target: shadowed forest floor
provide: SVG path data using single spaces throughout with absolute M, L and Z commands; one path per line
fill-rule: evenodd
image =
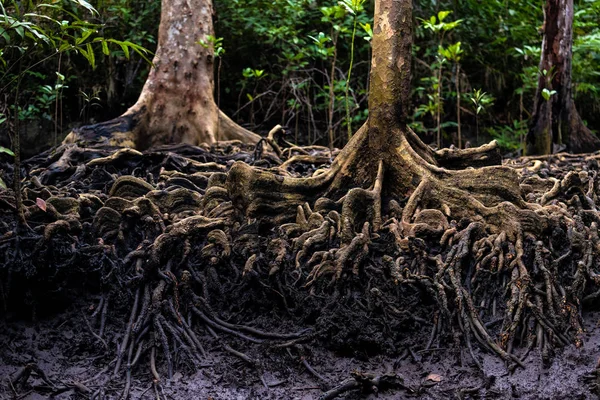
M 194 373 L 176 373 L 171 382 L 164 384 L 164 394 L 173 399 L 295 399 L 310 400 L 319 398 L 322 388 L 335 386 L 349 377 L 349 373 L 356 370 L 378 374 L 393 372 L 403 377 L 406 388 L 383 391 L 378 396 L 354 391 L 339 398 L 356 399 L 397 399 L 410 398 L 433 399 L 549 399 L 593 399 L 598 397 L 589 390 L 585 377 L 590 374 L 600 354 L 600 314 L 592 313 L 585 316 L 588 331 L 583 348 L 577 349 L 573 346 L 560 350 L 549 365 L 544 365 L 538 352 L 529 358 L 525 368 L 508 375 L 502 362 L 494 356 L 477 351 L 477 356 L 482 358 L 484 369 L 483 373 L 472 366 L 461 367 L 457 364 L 455 354 L 447 349 L 423 353 L 416 350 L 415 356 L 395 357 L 384 355 L 369 357 L 345 357 L 317 346 L 313 347 L 308 358 L 311 366 L 327 380 L 322 383 L 312 375 L 296 360 L 286 355 L 272 356 L 269 368 L 262 375 L 267 388 L 256 371 L 235 358 L 219 351 L 217 347 L 210 349 L 211 356 L 206 366 Z M 85 382 L 90 388 L 94 384 L 93 377 L 100 373 L 113 355 L 101 348 L 82 322 L 81 311 L 85 304 L 74 306 L 50 319 L 37 322 L 11 321 L 0 321 L 0 375 L 3 379 L 0 391 L 0 399 L 16 398 L 6 378 L 15 374 L 27 363 L 35 362 L 61 390 L 52 398 L 52 391 L 40 377 L 32 376 L 25 387 L 18 391 L 19 399 L 82 399 L 90 397 L 74 386 L 74 382 Z M 131 399 L 155 399 L 146 370 L 134 374 Z
M 464 398 L 581 399 L 596 398 L 589 380 L 600 357 L 600 314 L 596 313 L 599 291 L 584 291 L 582 319 L 585 331 L 576 335 L 582 346 L 551 347 L 548 339 L 537 347 L 526 327 L 518 331 L 517 351 L 525 368 L 510 368 L 497 356 L 475 344 L 472 353 L 449 331 L 437 329 L 438 310 L 428 293 L 407 282 L 405 287 L 379 278 L 374 268 L 359 279 L 348 279 L 341 294 L 325 285 L 314 291 L 304 290 L 294 272 L 277 274 L 270 263 L 274 233 L 241 221 L 231 231 L 213 224 L 236 213 L 220 186 L 234 160 L 257 166 L 285 168 L 291 176 L 307 176 L 330 165 L 333 154 L 322 148 L 305 148 L 278 155 L 248 149 L 235 142 L 211 148 L 177 146 L 142 152 L 104 148 L 83 149 L 71 144 L 25 161 L 25 214 L 29 227 L 18 240 L 15 236 L 14 197 L 6 190 L 0 196 L 0 399 L 85 398 L 118 398 L 126 387 L 131 398 L 300 399 L 334 398 L 333 390 L 339 389 L 340 398 L 416 398 L 431 399 Z M 546 158 L 507 160 L 506 164 L 518 167 L 525 184 L 549 178 L 563 179 L 571 172 L 585 169 L 595 183 L 599 154 L 576 156 L 561 154 Z M 200 213 L 208 218 L 194 220 L 195 226 L 210 225 L 210 230 L 183 234 L 171 242 L 163 235 L 180 222 Z M 499 333 L 503 305 L 494 303 L 493 314 L 481 314 L 490 333 Z M 373 239 L 371 261 L 378 266 L 377 253 L 385 245 L 386 235 Z M 185 270 L 171 272 L 184 263 L 199 284 L 188 291 Z M 142 262 L 159 258 L 162 269 L 143 269 Z M 8 158 L 0 162 L 10 181 L 12 170 Z M 155 242 L 165 243 L 158 253 L 147 249 Z M 305 255 L 285 262 L 301 264 L 310 258 Z M 575 199 L 569 207 L 590 210 Z M 358 383 L 365 389 L 340 390 Z M 404 299 L 402 303 L 390 303 L 389 298 Z M 534 317 L 525 320 L 533 327 Z M 575 190 L 564 196 L 580 195 Z

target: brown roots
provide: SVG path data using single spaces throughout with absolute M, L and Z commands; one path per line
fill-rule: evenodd
M 219 141 L 228 141 L 237 140 L 249 144 L 254 144 L 261 140 L 259 136 L 238 125 L 220 110 L 216 109 L 213 114 L 201 108 L 189 111 L 187 115 L 180 115 L 180 111 L 175 111 L 173 115 L 158 117 L 154 116 L 145 104 L 138 103 L 124 114 L 118 118 L 92 125 L 80 127 L 68 134 L 63 143 L 77 143 L 87 145 L 98 145 L 128 147 L 140 149 L 144 149 L 170 143 L 183 143 L 195 145 L 212 144 Z M 163 115 L 165 106 L 161 106 Z
M 284 172 L 261 171 L 238 162 L 228 174 L 227 189 L 234 206 L 250 221 L 255 220 L 266 229 L 273 227 L 292 245 L 281 250 L 294 260 L 294 269 L 312 293 L 333 291 L 337 293 L 348 279 L 376 282 L 388 279 L 396 285 L 417 288 L 435 299 L 440 315 L 432 328 L 428 348 L 444 332 L 450 332 L 457 345 L 461 343 L 469 350 L 475 363 L 479 364 L 472 351 L 472 340 L 514 365 L 522 365 L 522 360 L 536 344 L 546 359 L 554 347 L 580 342 L 582 301 L 590 283 L 594 286 L 599 282 L 594 262 L 599 255 L 597 225 L 595 173 L 570 173 L 561 180 L 556 179 L 547 193 L 541 180 L 528 188 L 528 203 L 523 197 L 516 169 L 494 166 L 456 170 L 439 167 L 450 159 L 453 166 L 467 165 L 467 159 L 496 162 L 493 144 L 484 149 L 438 153 L 432 153 L 410 132 L 397 136 L 399 141 L 392 151 L 374 152 L 364 126 L 333 163 L 329 170 L 307 178 L 294 178 Z M 402 305 L 402 299 L 373 286 L 370 291 L 383 298 L 392 310 Z M 515 352 L 515 344 L 527 349 L 519 358 Z
M 132 372 L 138 364 L 148 364 L 159 394 L 161 380 L 183 365 L 196 369 L 206 365 L 210 346 L 217 346 L 259 372 L 265 365 L 251 350 L 257 346 L 298 350 L 298 343 L 317 337 L 337 350 L 396 351 L 417 346 L 428 351 L 451 341 L 461 363 L 465 354 L 480 367 L 472 342 L 504 359 L 511 366 L 522 365 L 527 354 L 537 347 L 547 360 L 555 347 L 580 342 L 582 309 L 600 300 L 597 160 L 590 159 L 526 160 L 516 168 L 495 166 L 460 170 L 442 168 L 444 157 L 455 167 L 462 165 L 461 156 L 494 161 L 495 146 L 442 156 L 422 146 L 409 132 L 391 156 L 369 152 L 363 130 L 327 169 L 328 152 L 318 149 L 281 151 L 281 158 L 230 142 L 209 150 L 183 145 L 142 153 L 134 150 L 84 149 L 69 144 L 47 158 L 39 157 L 25 163 L 32 176 L 24 185 L 26 216 L 36 235 L 25 239 L 33 244 L 13 253 L 12 225 L 0 221 L 1 278 L 22 274 L 39 279 L 32 293 L 45 302 L 52 286 L 67 287 L 58 277 L 75 275 L 99 296 L 85 318 L 94 339 L 105 353 L 109 337 L 119 345 L 108 376 L 126 376 L 124 395 L 128 394 Z M 17 299 L 15 279 L 1 279 L 4 309 Z M 120 331 L 107 322 L 107 315 L 120 311 L 128 316 Z M 14 196 L 1 195 L 0 211 L 13 216 Z M 311 326 L 312 334 L 297 327 Z M 362 383 L 355 377 L 352 388 Z M 269 166 L 260 170 L 250 164 Z

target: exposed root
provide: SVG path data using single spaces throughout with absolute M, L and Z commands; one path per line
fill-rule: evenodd
M 110 376 L 126 378 L 120 394 L 125 399 L 131 389 L 133 370 L 148 365 L 155 392 L 161 397 L 161 382 L 180 368 L 198 369 L 207 364 L 209 349 L 216 345 L 261 374 L 261 361 L 252 348 L 292 349 L 305 340 L 325 339 L 335 348 L 397 349 L 411 331 L 423 338 L 422 344 L 410 345 L 409 355 L 445 347 L 449 341 L 459 355 L 464 350 L 473 364 L 481 368 L 474 345 L 499 356 L 511 367 L 520 366 L 535 347 L 549 361 L 554 348 L 582 341 L 581 309 L 600 300 L 598 190 L 597 163 L 582 159 L 579 172 L 559 170 L 544 160 L 537 176 L 521 164 L 521 188 L 516 170 L 504 167 L 449 171 L 428 163 L 401 164 L 386 158 L 375 159 L 356 170 L 355 158 L 366 136 L 358 134 L 351 147 L 323 173 L 320 161 L 307 164 L 298 158 L 286 164 L 264 157 L 271 170 L 259 170 L 235 161 L 255 162 L 253 150 L 239 153 L 235 142 L 209 151 L 185 145 L 144 153 L 129 150 L 117 152 L 65 146 L 24 184 L 25 214 L 35 234 L 21 239 L 32 246 L 22 249 L 28 257 L 4 251 L 2 261 L 15 277 L 23 271 L 41 282 L 27 281 L 41 299 L 61 279 L 80 277 L 99 297 L 84 320 L 96 343 L 104 349 L 114 328 L 106 316 L 118 310 L 125 319 Z M 274 332 L 260 321 L 264 318 L 291 316 L 298 325 L 310 323 L 312 329 L 288 333 Z M 17 297 L 10 287 L 19 284 L 4 271 L 2 302 L 9 306 Z M 372 389 L 375 377 L 348 380 L 337 390 Z M 7 223 L 0 232 L 0 249 L 8 249 L 15 240 Z M 412 147 L 407 144 L 396 153 L 422 157 Z M 0 210 L 12 215 L 13 198 L 1 197 L 8 205 Z M 329 158 L 325 150 L 311 149 L 311 157 Z M 307 359 L 301 359 L 305 369 L 318 376 Z M 63 167 L 86 159 L 85 168 Z M 258 325 L 250 322 L 250 315 L 260 316 Z M 42 279 L 53 270 L 52 281 Z M 35 201 L 44 199 L 45 211 Z M 399 185 L 407 177 L 409 185 Z
M 472 349 L 472 339 L 510 364 L 523 366 L 515 351 L 515 344 L 528 348 L 537 343 L 547 356 L 552 348 L 578 342 L 582 327 L 580 316 L 585 282 L 598 282 L 592 261 L 599 255 L 596 245 L 585 245 L 586 241 L 597 243 L 596 172 L 572 172 L 548 185 L 541 179 L 527 193 L 529 202 L 524 202 L 515 173 L 504 166 L 451 171 L 434 165 L 441 159 L 456 166 L 463 160 L 475 157 L 482 161 L 495 162 L 495 145 L 467 153 L 447 151 L 433 154 L 418 143 L 413 134 L 403 135 L 393 158 L 380 160 L 374 180 L 369 160 L 358 161 L 359 154 L 368 157 L 366 130 L 363 126 L 326 173 L 309 178 L 298 179 L 272 175 L 236 163 L 228 177 L 227 187 L 236 208 L 270 226 L 292 219 L 286 210 L 296 209 L 295 222 L 281 225 L 280 231 L 292 240 L 293 246 L 288 251 L 295 261 L 294 270 L 306 273 L 305 285 L 314 294 L 327 289 L 318 284 L 328 275 L 338 282 L 347 272 L 381 284 L 387 273 L 396 285 L 417 286 L 434 295 L 441 314 L 432 331 L 427 348 L 444 332 L 450 332 L 457 345 L 465 344 L 477 365 Z M 371 293 L 389 304 L 403 304 L 377 288 L 372 288 Z M 359 186 L 339 195 L 350 180 Z M 372 189 L 366 190 L 359 187 L 370 182 Z M 565 257 L 566 253 L 577 256 L 577 261 Z M 377 260 L 387 267 L 380 271 Z M 433 243 L 426 252 L 424 243 Z M 550 236 L 546 241 L 537 240 Z

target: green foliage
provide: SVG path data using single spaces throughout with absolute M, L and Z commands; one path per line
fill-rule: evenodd
M 14 157 L 14 152 L 11 150 L 7 148 L 0 146 L 0 153 L 4 153 Z
M 331 125 L 338 145 L 342 145 L 346 135 L 342 135 L 343 127 L 354 126 L 355 120 L 364 121 L 366 102 L 366 90 L 368 79 L 369 40 L 372 35 L 372 4 L 363 0 L 328 0 L 320 2 L 313 0 L 257 0 L 233 1 L 216 0 L 215 5 L 218 17 L 215 28 L 218 35 L 223 37 L 228 44 L 228 48 L 235 48 L 236 52 L 228 52 L 225 58 L 227 68 L 222 79 L 226 92 L 246 98 L 246 90 L 254 98 L 255 108 L 246 108 L 238 101 L 237 111 L 234 106 L 229 114 L 237 116 L 240 122 L 251 121 L 254 117 L 249 111 L 265 113 L 256 117 L 262 124 L 250 127 L 255 130 L 267 130 L 276 123 L 286 124 L 296 120 L 295 126 L 302 130 L 299 136 L 301 143 L 326 142 L 331 110 L 333 114 Z M 250 85 L 245 76 L 240 79 L 239 72 L 247 68 L 264 71 L 269 75 L 256 84 Z M 350 119 L 346 112 L 346 103 L 350 112 Z M 355 38 L 364 39 L 352 43 Z
M 547 101 L 553 96 L 557 94 L 556 90 L 550 90 L 546 88 L 543 88 L 541 94 L 543 98 Z
M 356 15 L 364 11 L 364 4 L 366 0 L 342 0 L 338 2 L 338 3 L 343 6 L 346 10 L 348 12 L 353 15 Z
M 225 49 L 223 48 L 223 44 L 224 38 L 218 38 L 212 35 L 208 35 L 205 39 L 200 39 L 198 42 L 202 47 L 207 48 L 213 48 L 213 53 L 215 57 L 222 57 L 225 53 Z
M 267 75 L 264 70 L 254 69 L 250 68 L 246 68 L 243 70 L 243 74 L 244 78 L 250 79 L 254 79 L 258 80 L 263 78 Z
M 443 57 L 449 61 L 460 62 L 463 52 L 461 48 L 461 42 L 457 42 L 445 48 L 440 45 L 438 49 L 438 53 Z
M 422 79 L 422 82 L 430 82 L 430 91 L 426 95 L 429 103 L 419 105 L 416 109 L 414 117 L 417 118 L 428 113 L 434 118 L 436 127 L 433 130 L 437 131 L 437 146 L 442 147 L 442 130 L 451 126 L 457 126 L 457 124 L 449 124 L 442 121 L 444 98 L 448 95 L 444 91 L 444 65 L 449 61 L 456 63 L 457 67 L 462 57 L 463 51 L 461 47 L 461 42 L 457 42 L 446 47 L 443 44 L 446 33 L 452 31 L 462 23 L 461 19 L 450 22 L 446 22 L 446 18 L 452 13 L 449 11 L 441 11 L 427 19 L 418 18 L 422 23 L 422 28 L 437 34 L 437 54 L 432 54 L 428 52 L 427 55 L 433 56 L 433 60 L 429 66 L 431 77 Z M 424 88 L 419 88 L 416 90 L 425 92 Z
M 293 125 L 300 143 L 327 144 L 330 128 L 336 146 L 343 145 L 349 132 L 366 119 L 368 78 L 372 32 L 372 3 L 363 0 L 215 0 L 215 34 L 198 40 L 198 45 L 212 49 L 216 58 L 216 94 L 220 107 L 255 131 L 268 131 L 274 124 Z M 151 53 L 143 50 L 155 46 L 161 1 L 133 2 L 129 0 L 31 0 L 25 1 L 5 0 L 0 5 L 0 90 L 7 107 L 1 110 L 11 119 L 59 124 L 58 109 L 66 121 L 97 121 L 118 115 L 136 100 L 150 66 Z M 505 138 L 511 136 L 502 124 L 517 119 L 526 125 L 528 113 L 532 108 L 538 80 L 543 76 L 547 83 L 541 95 L 548 100 L 552 98 L 551 71 L 538 71 L 543 18 L 541 3 L 535 0 L 416 1 L 416 15 L 413 80 L 415 84 L 412 127 L 427 138 L 439 128 L 448 145 L 454 139 L 460 109 L 463 136 L 469 140 L 478 135 L 480 124 L 482 135 Z M 575 1 L 573 76 L 573 92 L 579 111 L 592 129 L 600 127 L 600 26 L 600 0 Z M 497 100 L 487 104 L 474 102 L 477 90 Z M 65 77 L 60 83 L 56 71 Z M 458 107 L 458 98 L 465 101 Z
M 99 89 L 96 88 L 91 94 L 89 94 L 81 90 L 79 92 L 84 104 L 81 110 L 80 115 L 83 119 L 83 124 L 88 123 L 89 119 L 90 112 L 94 107 L 101 108 L 100 101 L 102 100 L 99 96 Z
M 352 121 L 350 107 L 350 95 L 349 97 L 351 77 L 354 61 L 355 40 L 358 21 L 357 16 L 360 12 L 364 11 L 364 6 L 365 0 L 343 0 L 339 2 L 353 15 L 353 27 L 351 39 L 351 45 L 350 62 L 347 75 L 345 89 L 346 122 L 348 135 L 348 140 L 352 135 Z
M 527 133 L 527 121 L 519 121 L 515 120 L 512 125 L 500 125 L 487 128 L 487 132 L 491 138 L 496 140 L 500 148 L 506 151 L 513 152 L 520 149 L 524 138 Z
M 52 110 L 63 89 L 68 88 L 68 86 L 64 85 L 65 78 L 62 74 L 56 73 L 57 79 L 55 85 L 45 85 L 41 84 L 33 91 L 33 99 L 24 107 L 18 107 L 18 117 L 20 121 L 33 120 L 37 118 L 41 118 L 50 121 L 52 120 Z M 31 71 L 27 71 L 25 75 L 34 75 Z M 14 110 L 17 105 L 13 104 L 10 108 Z
M 110 55 L 111 49 L 115 47 L 121 50 L 127 59 L 132 51 L 149 63 L 148 50 L 130 41 L 103 37 L 99 35 L 101 25 L 87 21 L 78 14 L 79 8 L 84 9 L 90 18 L 97 17 L 99 12 L 85 0 L 66 0 L 61 3 L 50 0 L 23 3 L 13 0 L 0 7 L 0 36 L 5 43 L 0 60 L 0 76 L 2 76 L 2 91 L 8 93 L 11 104 L 10 108 L 16 111 L 18 120 L 52 119 L 51 107 L 60 100 L 62 93 L 68 86 L 64 85 L 65 77 L 60 72 L 63 55 L 78 54 L 84 58 L 92 69 L 95 69 L 98 51 L 106 55 Z M 47 84 L 20 86 L 26 76 L 31 76 L 45 78 L 45 74 L 35 72 L 36 68 L 52 59 L 58 59 L 55 84 L 51 85 Z M 18 62 L 9 63 L 5 61 L 8 57 L 17 58 Z M 58 123 L 56 114 L 53 120 Z
M 436 33 L 449 31 L 454 29 L 463 21 L 460 19 L 455 21 L 449 22 L 444 22 L 446 18 L 451 14 L 451 11 L 439 11 L 436 18 L 435 14 L 426 20 L 421 18 L 418 19 L 422 22 L 424 28 L 431 31 Z
M 578 111 L 585 116 L 595 119 L 596 131 L 600 126 L 598 119 L 593 117 L 600 115 L 600 71 L 597 69 L 600 62 L 600 24 L 597 23 L 600 19 L 600 1 L 596 0 L 587 0 L 582 3 L 575 13 L 574 18 L 573 72 L 573 80 L 574 96 L 578 106 Z
M 472 93 L 469 98 L 472 104 L 474 112 L 478 115 L 483 112 L 494 102 L 494 98 L 485 92 L 480 89 L 474 89 Z

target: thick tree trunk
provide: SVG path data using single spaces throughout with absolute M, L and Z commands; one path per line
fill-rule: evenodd
M 552 143 L 566 143 L 572 152 L 591 152 L 600 148 L 600 140 L 584 124 L 574 104 L 572 93 L 571 69 L 572 65 L 573 19 L 573 0 L 548 0 L 544 9 L 545 18 L 541 60 L 539 66 L 540 71 L 547 71 L 545 75 L 540 73 L 531 124 L 527 139 L 527 154 L 550 154 L 552 150 Z M 557 91 L 549 100 L 544 99 L 542 95 L 544 89 Z
M 197 145 L 203 143 L 213 143 L 219 140 L 239 140 L 249 143 L 256 143 L 260 137 L 234 123 L 218 109 L 213 97 L 214 86 L 213 61 L 213 49 L 201 46 L 198 41 L 214 34 L 212 20 L 213 8 L 210 0 L 163 0 L 158 38 L 158 46 L 153 62 L 153 66 L 138 101 L 125 114 L 114 120 L 77 129 L 66 138 L 67 143 L 78 140 L 91 141 L 103 141 L 115 145 L 133 147 L 142 149 L 165 143 L 185 143 Z

